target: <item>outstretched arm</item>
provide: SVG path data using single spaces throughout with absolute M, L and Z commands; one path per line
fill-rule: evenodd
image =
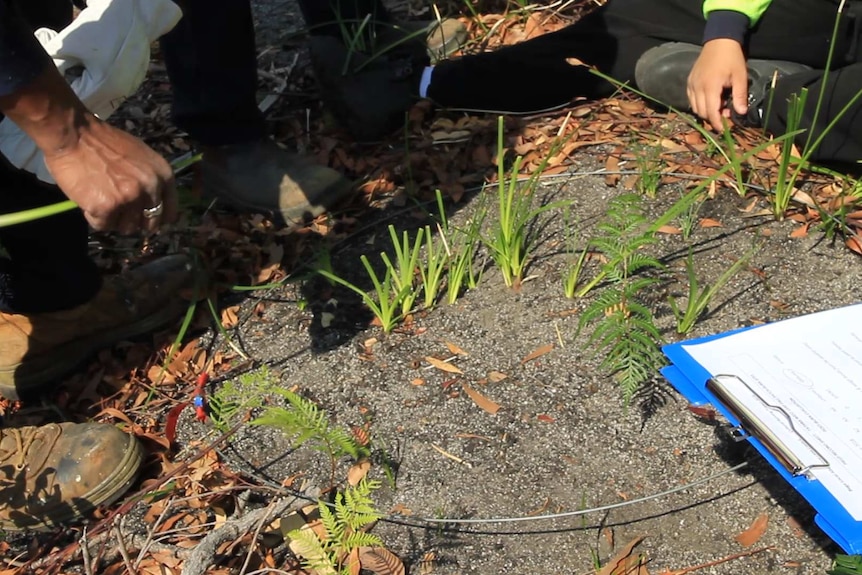
M 98 230 L 111 230 L 129 233 L 139 229 L 155 230 L 161 218 L 144 218 L 144 209 L 163 205 L 163 219 L 172 220 L 176 215 L 177 200 L 171 167 L 164 159 L 140 140 L 103 122 L 87 110 L 64 80 L 15 10 L 10 0 L 0 0 L 0 111 L 23 130 L 44 153 L 46 165 L 62 191 L 80 206 L 91 225 Z

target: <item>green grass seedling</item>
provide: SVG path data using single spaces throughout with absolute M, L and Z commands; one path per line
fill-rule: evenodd
M 423 229 L 419 229 L 415 237 L 415 241 L 411 244 L 407 230 L 403 231 L 402 238 L 400 242 L 394 227 L 389 224 L 388 229 L 395 252 L 395 264 L 393 264 L 386 253 L 381 253 L 381 257 L 391 276 L 395 289 L 400 295 L 399 301 L 401 308 L 401 315 L 405 316 L 412 311 L 417 295 L 417 291 L 414 286 L 414 279 L 419 259 L 424 231 Z
M 656 141 L 653 145 L 649 144 L 637 146 L 635 150 L 636 160 L 638 171 L 637 188 L 640 193 L 652 199 L 656 197 L 657 191 L 661 181 L 661 143 Z
M 390 333 L 401 318 L 399 310 L 403 297 L 403 292 L 396 290 L 393 284 L 391 267 L 386 266 L 386 271 L 382 280 L 376 274 L 367 257 L 363 254 L 360 258 L 373 284 L 377 297 L 376 301 L 368 292 L 327 270 L 321 269 L 316 271 L 325 278 L 351 290 L 358 295 L 379 321 L 385 333 Z
M 435 306 L 439 298 L 444 276 L 448 265 L 448 257 L 442 227 L 437 223 L 439 241 L 433 237 L 430 226 L 425 226 L 424 230 L 425 240 L 425 261 L 419 266 L 422 288 L 424 309 L 430 309 Z
M 686 306 L 683 310 L 677 303 L 676 299 L 671 296 L 668 300 L 677 324 L 677 333 L 682 334 L 688 334 L 707 309 L 709 305 L 718 293 L 750 260 L 759 248 L 755 247 L 750 250 L 726 269 L 712 285 L 701 285 L 697 277 L 691 249 L 686 259 L 686 268 L 689 287 Z
M 566 253 L 567 257 L 570 261 L 568 266 L 564 269 L 563 276 L 564 296 L 572 300 L 575 297 L 578 286 L 580 282 L 581 276 L 589 251 L 589 245 L 584 246 L 580 251 L 579 255 L 575 256 L 578 251 L 576 244 L 576 239 L 575 234 L 571 232 L 570 217 L 570 208 L 564 209 L 564 227 L 566 235 Z
M 491 257 L 500 271 L 507 287 L 518 289 L 523 278 L 524 272 L 531 258 L 533 245 L 529 227 L 536 217 L 545 212 L 564 205 L 563 201 L 533 208 L 533 199 L 539 176 L 543 170 L 549 157 L 555 153 L 558 146 L 552 147 L 552 151 L 523 186 L 519 182 L 519 174 L 523 159 L 517 156 L 507 179 L 505 169 L 504 130 L 504 121 L 501 115 L 498 120 L 497 162 L 498 166 L 497 198 L 499 214 L 497 219 L 492 226 L 491 235 L 483 240 L 491 253 Z

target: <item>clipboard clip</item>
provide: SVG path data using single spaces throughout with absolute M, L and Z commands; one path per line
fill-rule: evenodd
M 731 430 L 731 437 L 736 441 L 741 441 L 753 436 L 776 458 L 788 472 L 795 476 L 806 475 L 814 468 L 829 467 L 828 462 L 795 427 L 792 419 L 782 407 L 769 403 L 740 377 L 729 374 L 718 374 L 707 380 L 706 387 L 719 401 L 741 423 Z M 780 437 L 767 426 L 741 401 L 733 394 L 724 382 L 729 379 L 733 380 L 746 387 L 764 406 L 778 413 L 784 418 L 792 432 L 820 461 L 813 463 L 806 463 L 785 444 Z

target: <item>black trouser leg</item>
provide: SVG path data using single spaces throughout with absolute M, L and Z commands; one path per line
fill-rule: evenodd
M 99 289 L 101 280 L 97 267 L 88 255 L 88 226 L 80 209 L 22 224 L 0 228 L 0 244 L 6 253 L 0 257 L 0 310 L 7 312 L 28 313 L 54 311 L 76 307 L 91 299 Z M 0 156 L 0 213 L 7 214 L 57 203 L 68 199 L 57 187 L 40 182 L 32 174 L 16 169 Z M 72 18 L 72 6 L 69 0 L 22 0 L 21 4 L 32 28 L 49 27 L 60 30 L 70 23 Z
M 576 97 L 597 98 L 607 96 L 615 89 L 614 85 L 596 76 L 585 66 L 575 65 L 574 60 L 578 60 L 622 82 L 632 82 L 636 61 L 644 51 L 667 41 L 699 42 L 704 20 L 698 2 L 691 0 L 610 0 L 607 4 L 562 30 L 495 51 L 443 62 L 435 67 L 428 96 L 442 106 L 516 112 L 529 112 L 563 105 Z
M 862 158 L 862 96 L 839 117 L 846 106 L 862 92 L 862 62 L 824 73 L 822 69 L 786 77 L 777 83 L 773 96 L 772 112 L 766 122 L 767 129 L 775 135 L 787 132 L 787 102 L 793 94 L 797 94 L 804 88 L 808 89 L 806 104 L 802 116 L 802 128 L 810 128 L 815 118 L 816 107 L 821 89 L 825 83 L 824 97 L 811 136 L 812 143 L 819 138 L 825 128 L 837 117 L 836 122 L 825 135 L 811 157 L 816 162 L 837 162 L 857 165 Z M 809 138 L 806 133 L 796 138 L 802 144 Z
M 7 253 L 0 260 L 0 311 L 23 313 L 46 312 L 73 308 L 90 300 L 100 288 L 101 277 L 97 267 L 88 254 L 88 226 L 81 211 L 76 210 L 22 224 L 0 228 L 0 243 Z M 0 157 L 0 213 L 6 214 L 49 205 L 69 199 L 55 186 L 42 183 L 29 173 L 16 169 Z
M 256 100 L 257 76 L 256 51 L 250 0 L 225 0 L 215 3 L 209 0 L 178 0 L 184 15 L 177 26 L 160 41 L 173 90 L 172 114 L 175 124 L 196 140 L 206 145 L 221 145 L 245 143 L 263 138 L 266 134 L 266 128 Z
M 41 27 L 45 27 L 57 31 L 61 30 L 71 23 L 73 15 L 73 5 L 71 0 L 14 0 L 21 13 L 34 30 Z

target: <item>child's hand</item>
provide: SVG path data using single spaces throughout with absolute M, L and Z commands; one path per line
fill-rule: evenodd
M 748 78 L 746 62 L 741 46 L 736 40 L 720 38 L 705 43 L 688 79 L 687 91 L 692 111 L 700 117 L 707 120 L 717 132 L 723 130 L 722 118 L 730 118 L 730 110 L 724 108 L 723 93 L 727 88 L 731 90 L 733 106 L 736 112 L 741 115 L 746 114 L 748 107 Z

